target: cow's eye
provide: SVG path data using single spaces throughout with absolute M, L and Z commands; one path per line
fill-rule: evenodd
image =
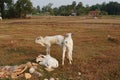
M 40 38 L 37 38 L 38 41 Z
M 44 56 L 41 56 L 41 58 L 44 58 Z

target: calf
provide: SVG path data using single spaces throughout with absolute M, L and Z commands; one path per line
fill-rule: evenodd
M 39 64 L 46 66 L 48 70 L 52 70 L 52 68 L 57 68 L 59 65 L 57 60 L 49 55 L 40 55 L 36 58 L 36 62 L 39 62 Z

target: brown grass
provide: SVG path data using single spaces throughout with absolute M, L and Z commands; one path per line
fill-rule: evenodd
M 120 20 L 119 18 L 111 19 L 113 18 L 106 19 L 108 18 L 94 19 L 88 19 L 84 17 L 55 17 L 47 16 L 45 17 L 35 17 L 31 19 L 15 19 L 3 20 L 0 24 L 0 65 L 18 65 L 22 63 L 26 63 L 27 61 L 31 61 L 35 62 L 35 57 L 39 54 L 45 54 L 45 48 L 40 45 L 36 44 L 35 43 L 34 41 L 36 37 L 42 35 L 42 36 L 59 34 L 63 35 L 68 32 L 71 32 L 75 35 L 73 35 L 74 45 L 73 58 L 74 60 L 72 65 L 70 65 L 69 66 L 67 58 L 65 61 L 65 66 L 62 66 L 61 63 L 62 49 L 58 46 L 52 46 L 51 51 L 51 55 L 59 60 L 60 65 L 59 68 L 54 71 L 50 73 L 45 71 L 43 71 L 44 76 L 43 77 L 38 79 L 33 77 L 32 80 L 41 80 L 45 77 L 49 78 L 50 77 L 55 77 L 60 79 L 61 80 L 120 80 L 120 49 L 119 42 L 115 43 L 111 42 L 107 40 L 107 35 L 109 34 L 115 37 L 120 41 Z M 78 75 L 79 72 L 81 72 L 81 75 Z

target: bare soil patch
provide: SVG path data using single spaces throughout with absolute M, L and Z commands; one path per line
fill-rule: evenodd
M 119 80 L 120 78 L 120 45 L 113 42 L 111 42 L 107 40 L 107 36 L 108 34 L 114 37 L 119 41 L 120 41 L 120 20 L 119 18 L 111 19 L 113 18 L 89 19 L 81 17 L 59 17 L 61 16 L 55 17 L 50 16 L 46 16 L 44 17 L 34 17 L 31 19 L 15 19 L 3 20 L 0 24 L 0 65 L 14 65 L 18 64 L 25 63 L 29 61 L 35 62 L 35 57 L 37 57 L 39 53 L 40 54 L 46 54 L 45 52 L 45 48 L 40 45 L 34 43 L 35 38 L 41 35 L 41 36 L 52 35 L 56 35 L 60 34 L 63 35 L 69 32 L 73 33 L 74 46 L 73 57 L 73 64 L 71 65 L 68 64 L 68 60 L 66 58 L 65 62 L 65 66 L 61 66 L 61 61 L 62 51 L 60 47 L 55 45 L 51 47 L 51 56 L 52 56 L 59 60 L 60 66 L 54 71 L 50 73 L 45 71 L 43 77 L 39 78 L 34 77 L 30 80 L 36 80 L 53 77 L 55 78 L 59 78 L 61 80 Z

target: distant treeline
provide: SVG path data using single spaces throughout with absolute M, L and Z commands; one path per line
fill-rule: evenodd
M 4 18 L 17 18 L 21 17 L 25 18 L 27 14 L 42 15 L 48 15 L 63 16 L 68 16 L 72 15 L 70 16 L 74 15 L 78 16 L 83 15 L 88 15 L 90 11 L 99 11 L 101 15 L 120 15 L 120 3 L 116 2 L 111 2 L 107 3 L 103 2 L 102 4 L 98 4 L 90 6 L 89 5 L 83 6 L 83 3 L 81 2 L 80 1 L 77 5 L 76 1 L 74 1 L 69 5 L 63 5 L 59 7 L 52 8 L 53 3 L 52 5 L 52 3 L 47 4 L 49 5 L 43 6 L 41 9 L 40 6 L 34 7 L 33 6 L 31 1 L 29 0 L 17 0 L 16 4 L 15 2 L 14 4 L 14 0 L 0 0 L 0 10 L 1 14 L 0 15 Z

